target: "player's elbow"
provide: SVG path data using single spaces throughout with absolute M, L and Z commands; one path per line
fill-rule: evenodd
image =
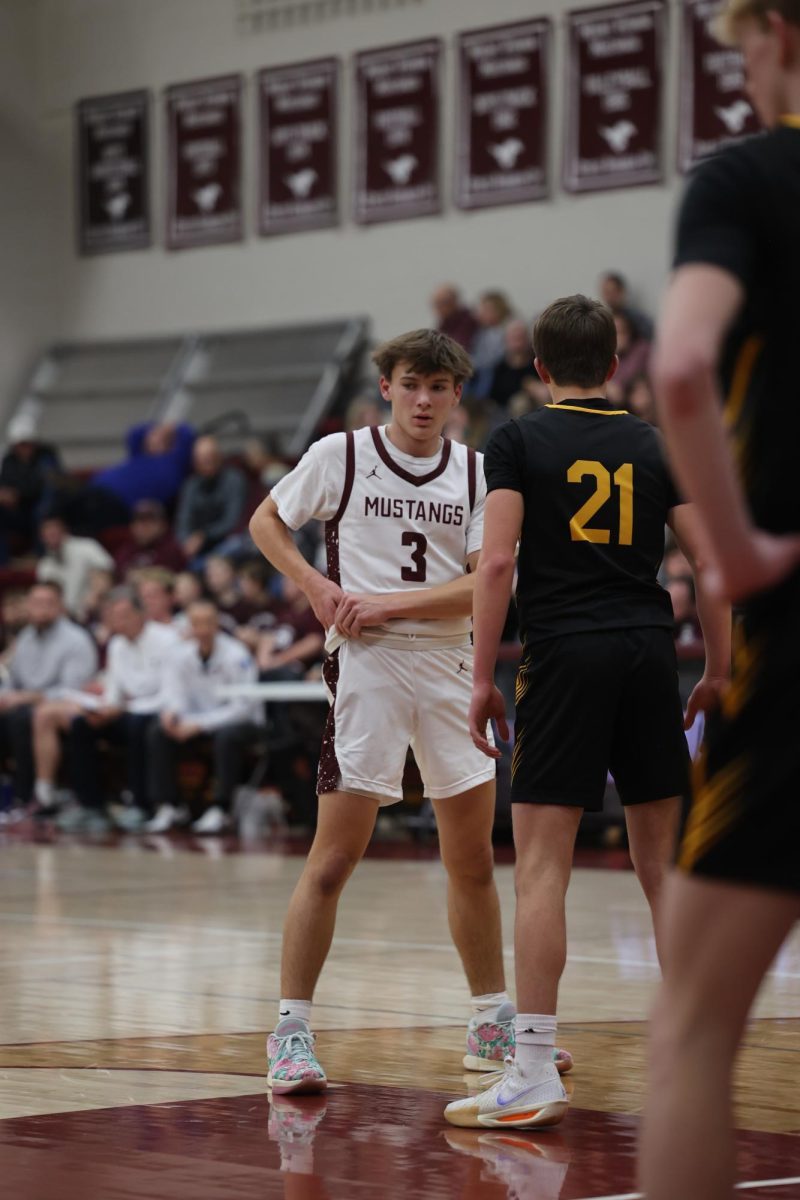
M 705 405 L 713 387 L 715 365 L 715 355 L 711 347 L 699 342 L 685 346 L 677 350 L 662 347 L 656 357 L 653 369 L 653 380 L 660 410 L 668 417 L 678 419 L 692 417 Z
M 479 574 L 491 582 L 495 582 L 513 574 L 515 566 L 515 557 L 512 551 L 497 550 L 482 554 L 479 563 Z

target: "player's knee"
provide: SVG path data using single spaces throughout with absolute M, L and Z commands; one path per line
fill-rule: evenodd
M 445 861 L 449 879 L 455 886 L 467 886 L 473 888 L 484 888 L 492 886 L 494 878 L 494 862 L 491 846 L 474 851 L 468 855 Z
M 338 894 L 357 865 L 358 859 L 345 851 L 337 850 L 328 852 L 313 863 L 309 863 L 308 867 L 309 881 L 314 889 L 321 895 L 326 897 Z

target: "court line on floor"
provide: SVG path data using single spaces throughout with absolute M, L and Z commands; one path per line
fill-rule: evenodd
M 767 1180 L 753 1181 L 741 1183 L 735 1185 L 736 1190 L 741 1191 L 754 1190 L 760 1188 L 780 1188 L 800 1183 L 800 1176 Z M 640 1192 L 608 1195 L 598 1197 L 586 1197 L 582 1200 L 645 1200 L 645 1194 Z

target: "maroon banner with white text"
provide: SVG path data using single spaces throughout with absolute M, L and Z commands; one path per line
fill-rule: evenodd
M 337 163 L 338 135 L 338 60 L 331 58 L 312 62 L 262 70 L 258 77 L 260 132 L 259 230 L 262 236 L 328 227 L 336 224 L 338 219 L 338 186 Z
M 546 18 L 528 22 L 494 27 L 461 34 L 458 41 L 459 65 L 458 116 L 455 198 L 460 208 L 470 209 L 539 199 L 547 195 L 547 97 L 550 38 L 550 22 Z
M 168 133 L 168 203 L 166 241 L 169 249 L 178 249 L 236 241 L 242 238 L 241 177 L 241 76 L 229 76 L 169 87 L 166 93 Z
M 745 80 L 742 56 L 738 48 L 722 45 L 714 34 L 713 23 L 721 8 L 720 0 L 684 0 L 681 57 L 679 140 L 679 166 L 684 172 L 701 159 L 728 143 L 758 131 L 761 123 L 745 93 Z
M 564 186 L 568 191 L 579 192 L 655 183 L 662 179 L 662 98 L 666 8 L 664 0 L 635 0 L 629 3 L 568 13 L 567 123 L 564 168 Z
M 144 248 L 150 245 L 149 163 L 148 122 L 149 92 L 136 91 L 81 100 L 76 109 L 76 137 L 78 182 L 79 250 L 83 255 Z
M 358 54 L 355 61 L 355 166 L 354 217 L 359 224 L 436 214 L 441 208 L 439 177 L 440 68 L 441 44 L 437 39 Z

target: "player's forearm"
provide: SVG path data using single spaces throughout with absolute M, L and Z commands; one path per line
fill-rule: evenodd
M 303 557 L 296 545 L 289 530 L 279 516 L 274 503 L 267 498 L 254 513 L 249 524 L 250 533 L 257 547 L 268 561 L 282 574 L 293 580 L 306 595 L 320 575 Z
M 381 604 L 386 606 L 386 619 L 398 619 L 403 618 L 436 620 L 469 616 L 472 612 L 475 575 L 465 575 L 447 583 L 427 589 L 416 589 L 411 591 L 390 593 L 381 597 Z
M 703 366 L 694 371 L 683 366 L 676 368 L 660 368 L 656 378 L 661 421 L 675 473 L 687 499 L 694 501 L 725 576 L 736 576 L 742 565 L 743 549 L 753 531 L 753 526 L 736 473 L 722 419 L 718 389 L 710 366 Z
M 705 650 L 705 675 L 715 678 L 725 678 L 730 675 L 731 661 L 732 612 L 730 604 L 708 594 L 703 582 L 702 575 L 696 573 L 695 580 L 697 613 L 702 632 Z
M 485 550 L 477 568 L 473 600 L 473 631 L 474 651 L 473 682 L 493 682 L 498 651 L 505 623 L 512 590 L 515 567 L 514 555 L 486 555 Z

